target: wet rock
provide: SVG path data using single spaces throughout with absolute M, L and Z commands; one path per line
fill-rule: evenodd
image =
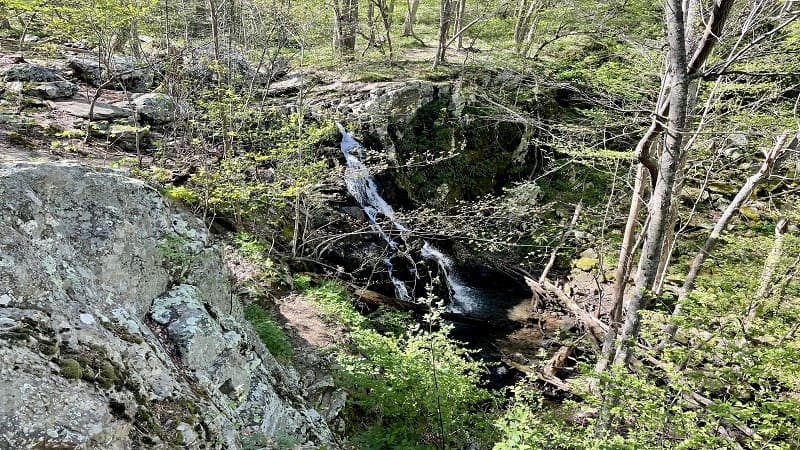
M 73 97 L 78 92 L 78 87 L 74 83 L 67 81 L 54 81 L 52 82 L 42 83 L 25 90 L 25 93 L 42 99 L 49 100 L 69 98 Z
M 19 64 L 15 64 L 5 72 L 5 80 L 8 82 L 14 81 L 31 82 L 48 82 L 61 80 L 61 78 L 51 69 L 38 65 L 27 63 L 23 63 Z

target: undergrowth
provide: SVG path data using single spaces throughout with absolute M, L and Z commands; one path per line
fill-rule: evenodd
M 339 351 L 339 382 L 350 394 L 345 413 L 351 431 L 350 446 L 366 449 L 387 449 L 462 448 L 471 445 L 483 447 L 494 441 L 492 422 L 498 401 L 497 393 L 482 387 L 481 378 L 488 371 L 484 362 L 475 359 L 473 352 L 449 336 L 452 327 L 443 322 L 436 311 L 424 318 L 423 325 L 413 320 L 410 314 L 379 309 L 365 316 L 356 310 L 346 289 L 335 281 L 325 281 L 314 285 L 308 276 L 295 276 L 295 287 L 301 289 L 306 297 L 319 306 L 328 320 L 342 324 L 349 330 L 348 345 Z
M 273 356 L 282 361 L 287 361 L 291 359 L 293 355 L 293 351 L 290 340 L 286 334 L 269 311 L 256 304 L 250 304 L 245 307 L 244 311 L 245 319 L 249 321 L 257 333 L 261 340 Z

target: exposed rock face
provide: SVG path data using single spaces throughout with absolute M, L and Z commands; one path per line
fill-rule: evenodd
M 25 91 L 26 94 L 48 100 L 70 98 L 74 96 L 78 91 L 78 87 L 74 83 L 67 81 L 52 81 L 38 84 Z
M 112 77 L 116 78 L 116 83 L 109 87 L 114 88 L 122 84 L 129 92 L 140 93 L 147 92 L 154 79 L 154 74 L 151 68 L 131 57 L 125 56 L 113 56 L 108 64 L 99 61 L 97 57 L 89 55 L 82 55 L 69 61 L 69 66 L 78 78 L 96 87 Z
M 242 318 L 241 305 L 231 292 L 229 279 L 220 252 L 197 219 L 170 208 L 164 199 L 145 184 L 112 172 L 66 163 L 0 163 L 0 442 L 0 448 L 240 448 L 240 432 L 287 433 L 316 446 L 337 447 L 320 413 L 304 405 L 298 373 L 276 362 Z
M 14 81 L 31 82 L 50 82 L 62 79 L 52 70 L 43 66 L 27 63 L 21 63 L 14 65 L 7 70 L 5 74 L 5 80 L 8 82 Z

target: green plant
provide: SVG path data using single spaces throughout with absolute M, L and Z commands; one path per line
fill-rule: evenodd
M 259 336 L 261 340 L 273 356 L 282 361 L 287 361 L 291 359 L 293 355 L 293 351 L 290 339 L 271 314 L 267 310 L 256 304 L 250 304 L 245 307 L 244 312 L 245 319 L 249 321 Z
M 340 356 L 343 382 L 350 387 L 352 409 L 360 417 L 371 418 L 361 423 L 362 431 L 355 439 L 361 448 L 407 448 L 462 447 L 470 443 L 489 442 L 492 436 L 487 413 L 492 409 L 496 394 L 480 386 L 481 375 L 488 371 L 483 363 L 473 358 L 473 353 L 448 336 L 451 327 L 440 323 L 439 330 L 410 329 L 401 336 L 385 335 L 369 329 L 356 330 L 349 335 L 353 345 L 352 352 Z
M 187 205 L 193 205 L 197 203 L 199 199 L 196 193 L 193 192 L 183 186 L 178 186 L 166 185 L 163 190 L 163 195 L 168 198 L 178 201 Z
M 179 283 L 186 281 L 186 277 L 193 267 L 200 256 L 190 247 L 188 238 L 175 234 L 164 236 L 157 248 L 174 280 Z
M 259 241 L 257 237 L 247 232 L 237 232 L 234 237 L 234 241 L 238 246 L 239 249 L 248 260 L 255 263 L 261 262 L 268 251 L 267 246 Z
M 311 277 L 307 274 L 295 274 L 293 278 L 293 284 L 294 288 L 301 292 L 306 291 L 311 288 Z
M 327 318 L 352 329 L 357 329 L 363 326 L 366 320 L 355 308 L 352 303 L 349 294 L 344 286 L 335 281 L 324 281 L 316 286 L 310 286 L 303 291 L 304 295 L 315 304 L 321 308 L 323 315 Z

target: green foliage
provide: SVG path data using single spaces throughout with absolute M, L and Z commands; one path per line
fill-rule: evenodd
M 25 20 L 26 26 L 33 27 L 27 31 L 71 40 L 85 39 L 101 47 L 105 57 L 111 52 L 112 41 L 128 31 L 131 24 L 144 17 L 155 4 L 157 0 L 76 0 L 72 1 L 58 0 L 4 0 L 4 5 L 7 9 L 7 15 Z
M 294 288 L 301 292 L 306 291 L 311 288 L 311 284 L 312 282 L 311 277 L 307 274 L 295 274 L 293 278 L 293 284 Z
M 346 288 L 336 281 L 324 281 L 316 286 L 310 286 L 310 280 L 306 280 L 303 276 L 295 277 L 295 288 L 300 289 L 307 287 L 303 291 L 304 296 L 321 308 L 323 315 L 328 319 L 352 329 L 357 329 L 364 325 L 365 321 L 364 317 L 356 310 L 352 303 Z
M 261 262 L 268 252 L 268 247 L 257 239 L 254 235 L 246 232 L 240 232 L 235 234 L 234 241 L 238 246 L 243 255 L 249 260 L 255 262 Z
M 193 205 L 197 203 L 199 199 L 197 195 L 182 185 L 177 187 L 170 185 L 164 187 L 163 194 L 164 196 L 171 199 L 176 200 L 187 205 Z
M 326 281 L 313 285 L 309 276 L 297 275 L 294 280 L 295 287 L 302 290 L 304 296 L 320 307 L 325 317 L 348 328 L 348 346 L 339 352 L 340 382 L 349 391 L 348 416 L 358 432 L 352 439 L 352 444 L 360 448 L 382 449 L 459 447 L 471 442 L 489 442 L 493 435 L 488 417 L 495 405 L 495 393 L 481 387 L 481 376 L 488 371 L 485 364 L 472 358 L 475 352 L 464 348 L 463 344 L 448 337 L 452 327 L 433 319 L 437 324 L 426 330 L 417 325 L 410 314 L 381 308 L 365 317 L 356 310 L 345 288 L 336 282 Z
M 251 323 L 261 340 L 273 356 L 282 361 L 287 361 L 291 360 L 293 353 L 291 342 L 289 338 L 269 311 L 256 304 L 250 304 L 245 307 L 244 312 L 245 319 Z
M 492 408 L 494 396 L 492 392 L 480 386 L 480 376 L 487 371 L 485 365 L 473 359 L 472 353 L 448 336 L 450 328 L 443 325 L 438 331 L 412 329 L 400 336 L 384 335 L 369 329 L 359 329 L 351 333 L 352 348 L 350 353 L 341 355 L 342 381 L 350 387 L 352 412 L 361 418 L 362 432 L 353 440 L 361 448 L 385 449 L 390 448 L 422 448 L 461 447 L 471 442 L 486 442 L 492 438 L 488 428 L 487 413 Z
M 718 437 L 715 432 L 718 422 L 704 420 L 698 412 L 685 409 L 680 402 L 681 391 L 658 386 L 647 378 L 620 372 L 603 374 L 599 382 L 603 389 L 604 400 L 585 392 L 583 402 L 566 401 L 559 407 L 545 404 L 538 393 L 523 385 L 517 387 L 511 404 L 503 416 L 494 423 L 501 434 L 501 439 L 494 445 L 494 450 L 527 449 L 629 449 L 654 450 L 666 448 L 728 448 L 725 439 Z M 604 414 L 605 418 L 602 422 L 599 417 Z
M 310 196 L 327 174 L 326 164 L 316 153 L 317 148 L 330 139 L 334 128 L 332 122 L 305 124 L 298 120 L 298 116 L 281 117 L 277 111 L 260 112 L 240 106 L 244 99 L 229 90 L 221 100 L 208 96 L 200 102 L 203 112 L 190 121 L 190 126 L 196 129 L 196 133 L 206 136 L 206 140 L 196 139 L 192 143 L 202 147 L 203 143 L 225 142 L 224 146 L 241 149 L 222 158 L 215 165 L 207 165 L 193 174 L 186 186 L 197 199 L 197 204 L 210 216 L 222 216 L 241 224 L 261 214 L 280 219 L 280 214 L 276 214 L 297 198 Z M 221 135 L 218 131 L 228 128 L 231 122 L 239 124 L 236 131 L 229 131 L 227 135 Z
M 197 252 L 197 249 L 189 245 L 189 241 L 186 237 L 175 234 L 171 234 L 164 237 L 156 248 L 162 257 L 167 268 L 176 283 L 180 283 L 186 281 L 186 277 L 193 268 L 200 256 Z

